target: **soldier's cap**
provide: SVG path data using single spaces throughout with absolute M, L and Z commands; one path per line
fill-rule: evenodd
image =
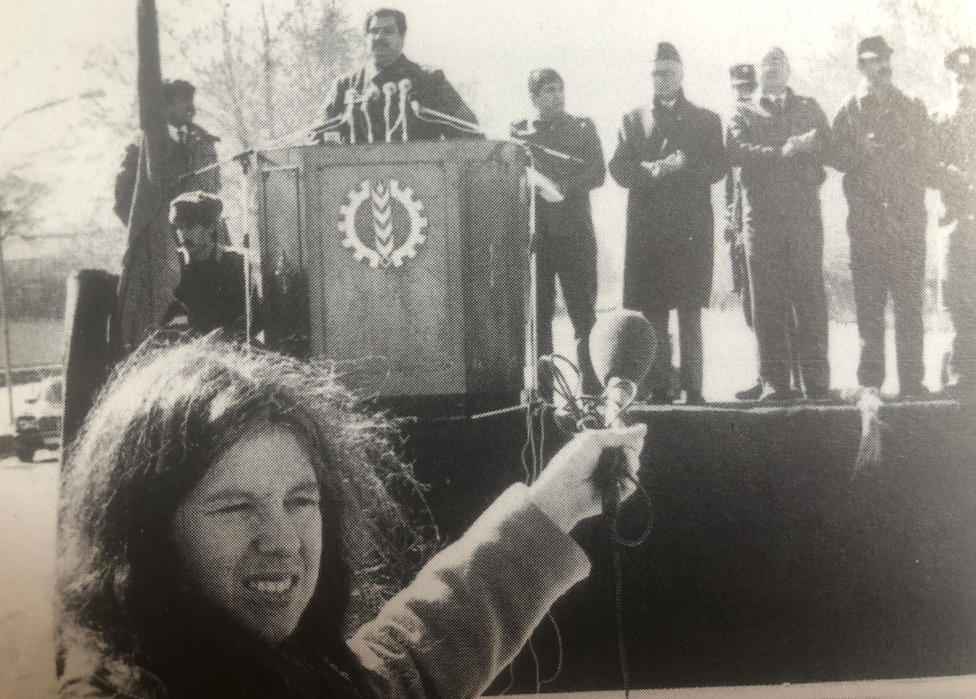
M 222 200 L 218 197 L 203 191 L 194 191 L 182 194 L 173 199 L 170 205 L 169 218 L 172 225 L 179 229 L 189 229 L 198 224 L 207 229 L 216 223 L 221 215 L 223 210 Z
M 753 64 L 735 64 L 729 70 L 731 82 L 733 86 L 747 85 L 751 85 L 755 86 L 757 84 L 756 69 Z
M 957 48 L 948 54 L 945 59 L 945 65 L 947 69 L 959 75 L 971 77 L 976 75 L 976 47 L 965 46 Z
M 681 62 L 681 57 L 675 46 L 669 42 L 659 42 L 656 47 L 655 60 L 669 60 Z
M 888 57 L 895 52 L 887 43 L 883 36 L 878 35 L 865 38 L 860 41 L 857 47 L 857 55 L 859 60 L 881 57 Z
M 169 103 L 177 99 L 193 99 L 195 94 L 196 87 L 187 80 L 180 79 L 172 80 L 168 80 L 163 83 L 162 91 L 164 102 Z
M 777 46 L 770 49 L 762 59 L 762 64 L 764 65 L 769 63 L 776 62 L 788 64 L 788 58 L 784 50 Z
M 555 70 L 551 68 L 538 68 L 530 72 L 528 79 L 528 88 L 531 95 L 536 96 L 545 84 L 558 83 L 564 86 L 564 82 L 560 74 Z

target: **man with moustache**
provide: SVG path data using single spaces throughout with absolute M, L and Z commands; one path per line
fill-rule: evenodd
M 443 113 L 476 127 L 476 117 L 441 71 L 424 67 L 408 59 L 403 53 L 407 24 L 405 13 L 395 9 L 381 8 L 369 13 L 364 27 L 371 59 L 364 66 L 338 79 L 334 84 L 312 135 L 321 142 L 329 130 L 337 131 L 342 142 L 373 142 L 413 140 L 434 140 L 442 138 L 479 138 L 480 133 L 431 117 L 420 118 L 409 105 L 415 101 L 422 107 Z M 330 124 L 328 130 L 321 125 Z
M 946 210 L 945 223 L 957 222 L 949 243 L 945 286 L 945 298 L 955 331 L 952 352 L 952 366 L 959 380 L 950 389 L 960 400 L 976 401 L 976 286 L 973 282 L 976 277 L 976 47 L 961 47 L 951 52 L 945 59 L 945 66 L 952 73 L 954 93 L 952 102 L 935 115 L 938 150 L 937 176 Z
M 857 49 L 857 65 L 863 79 L 861 90 L 846 102 L 834 119 L 830 164 L 844 173 L 843 186 L 849 205 L 848 230 L 851 246 L 851 266 L 861 347 L 858 380 L 865 394 L 878 395 L 885 378 L 885 307 L 889 293 L 893 300 L 898 376 L 902 398 L 920 398 L 929 394 L 923 385 L 923 298 L 926 214 L 923 194 L 933 167 L 932 125 L 922 101 L 907 96 L 892 84 L 891 49 L 881 35 L 860 40 Z
M 545 197 L 537 197 L 536 226 L 538 349 L 541 356 L 553 352 L 552 331 L 555 294 L 555 279 L 558 275 L 574 332 L 583 393 L 599 394 L 601 387 L 590 362 L 588 337 L 595 320 L 597 285 L 597 266 L 596 243 L 590 205 L 590 191 L 604 185 L 606 170 L 602 148 L 594 123 L 589 118 L 569 115 L 565 109 L 565 92 L 563 78 L 553 69 L 544 68 L 531 71 L 527 86 L 538 117 L 533 120 L 525 119 L 512 124 L 511 136 L 543 148 L 532 148 L 534 166 L 558 187 L 563 201 L 547 201 Z M 572 160 L 561 157 L 546 150 L 572 156 Z
M 652 104 L 637 108 L 624 116 L 616 150 L 608 166 L 612 177 L 628 191 L 627 232 L 623 298 L 624 307 L 642 312 L 650 322 L 658 339 L 654 360 L 646 381 L 652 403 L 669 403 L 672 345 L 668 330 L 669 311 L 677 308 L 681 362 L 680 382 L 688 404 L 702 404 L 703 361 L 701 310 L 709 301 L 713 268 L 714 224 L 710 186 L 725 177 L 727 166 L 720 116 L 688 102 L 682 90 L 683 70 L 680 54 L 670 42 L 658 43 L 653 70 L 654 96 Z
M 791 396 L 791 351 L 796 354 L 802 388 L 807 399 L 821 399 L 829 396 L 828 331 L 827 303 L 822 271 L 823 229 L 819 191 L 826 176 L 823 165 L 830 129 L 824 112 L 812 98 L 796 95 L 788 86 L 790 71 L 786 53 L 776 46 L 763 58 L 760 69 L 761 105 L 766 114 L 738 109 L 729 128 L 728 151 L 731 164 L 741 168 L 742 175 L 746 254 L 751 285 L 762 394 L 757 397 L 767 400 L 788 400 Z

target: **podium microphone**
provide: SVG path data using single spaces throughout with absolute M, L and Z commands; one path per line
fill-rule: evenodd
M 409 140 L 408 131 L 408 122 L 407 113 L 409 94 L 412 89 L 412 81 L 408 78 L 403 78 L 398 84 L 400 96 L 399 107 L 399 119 L 402 123 L 401 130 L 401 140 L 406 143 Z
M 642 313 L 629 310 L 617 310 L 600 318 L 590 331 L 589 346 L 592 365 L 598 378 L 605 388 L 603 393 L 604 403 L 603 425 L 610 428 L 623 418 L 636 397 L 638 387 L 650 369 L 656 349 L 656 338 L 652 327 Z M 605 513 L 614 513 L 627 475 L 622 450 L 605 450 L 594 473 L 594 485 L 602 495 Z
M 459 129 L 483 136 L 485 135 L 477 123 L 469 121 L 432 109 L 423 106 L 416 100 L 412 100 L 410 104 L 415 115 L 422 120 L 436 120 Z

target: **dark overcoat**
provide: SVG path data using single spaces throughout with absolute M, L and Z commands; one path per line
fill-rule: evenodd
M 715 113 L 692 104 L 681 93 L 671 110 L 656 104 L 635 109 L 624 117 L 615 154 L 609 164 L 609 171 L 617 183 L 628 190 L 626 252 L 624 275 L 624 306 L 633 310 L 647 311 L 707 305 L 711 292 L 714 246 L 714 221 L 710 187 L 725 176 L 727 165 L 720 117 Z M 679 150 L 686 155 L 686 163 L 676 174 L 655 179 L 640 163 L 662 159 Z

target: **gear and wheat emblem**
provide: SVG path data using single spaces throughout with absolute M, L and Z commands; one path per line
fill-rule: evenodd
M 344 204 L 340 207 L 338 229 L 344 236 L 342 245 L 350 250 L 358 261 L 367 261 L 372 268 L 401 267 L 404 261 L 415 257 L 419 246 L 426 242 L 425 231 L 429 222 L 423 212 L 424 206 L 410 187 L 401 186 L 397 180 L 370 180 L 366 179 L 348 193 Z

